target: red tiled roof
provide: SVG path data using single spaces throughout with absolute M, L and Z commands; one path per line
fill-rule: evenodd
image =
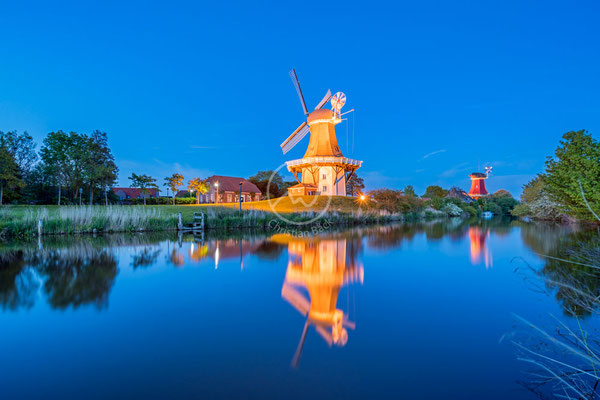
M 239 192 L 239 183 L 243 181 L 242 188 L 242 192 L 255 193 L 262 194 L 256 185 L 249 181 L 243 178 L 222 176 L 210 176 L 207 180 L 210 184 L 212 191 L 215 187 L 215 183 L 219 182 L 219 192 L 223 192 L 227 191 L 234 192 Z
M 120 187 L 113 187 L 112 190 L 117 195 L 121 192 L 127 196 L 127 198 L 135 198 L 142 197 L 142 189 L 138 188 Z M 153 197 L 157 197 L 157 189 L 148 188 L 146 191 L 146 196 Z

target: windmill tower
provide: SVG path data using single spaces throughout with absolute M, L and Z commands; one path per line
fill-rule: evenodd
M 490 172 L 492 171 L 492 167 L 490 166 L 485 168 L 486 173 L 475 172 L 469 175 L 472 181 L 471 187 L 468 195 L 474 198 L 486 196 L 489 194 L 485 186 L 485 181 L 489 176 Z
M 329 90 L 312 112 L 308 112 L 296 73 L 293 68 L 290 74 L 303 108 L 307 120 L 300 125 L 281 145 L 284 155 L 301 141 L 310 132 L 310 138 L 307 150 L 303 158 L 286 162 L 287 168 L 294 176 L 299 183 L 287 189 L 290 196 L 315 195 L 346 196 L 346 182 L 361 165 L 362 161 L 355 160 L 344 157 L 338 145 L 335 129 L 335 125 L 341 123 L 341 109 L 346 101 L 346 97 L 343 93 L 339 92 L 332 96 Z M 322 108 L 331 100 L 332 110 Z

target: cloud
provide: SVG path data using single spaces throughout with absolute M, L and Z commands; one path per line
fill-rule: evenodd
M 426 159 L 432 156 L 437 154 L 446 152 L 448 150 L 444 149 L 440 149 L 427 154 L 423 156 L 423 159 Z

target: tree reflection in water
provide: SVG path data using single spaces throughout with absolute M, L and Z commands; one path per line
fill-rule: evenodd
M 161 249 L 159 249 L 148 247 L 144 247 L 139 253 L 132 256 L 132 260 L 131 264 L 133 268 L 146 267 L 150 266 L 156 263 L 157 259 L 161 252 Z
M 15 310 L 19 308 L 24 308 L 29 309 L 34 305 L 37 292 L 39 288 L 39 280 L 35 273 L 32 269 L 27 267 L 24 252 L 20 250 L 0 254 L 0 303 L 4 309 Z
M 553 397 L 594 399 L 599 397 L 598 391 L 600 380 L 600 338 L 597 327 L 597 319 L 588 317 L 598 316 L 600 309 L 600 236 L 595 232 L 578 228 L 552 225 L 529 224 L 522 227 L 522 239 L 543 261 L 543 266 L 539 269 L 532 269 L 537 276 L 543 279 L 545 291 L 556 298 L 561 305 L 565 315 L 573 318 L 565 320 L 553 318 L 548 323 L 557 325 L 546 330 L 517 315 L 520 322 L 528 328 L 525 333 L 517 336 L 513 341 L 520 353 L 519 359 L 533 366 L 535 371 L 523 385 L 542 398 Z
M 582 318 L 598 313 L 600 302 L 600 238 L 596 232 L 571 226 L 536 224 L 522 225 L 521 232 L 522 240 L 543 262 L 542 267 L 533 271 L 544 281 L 545 291 L 554 296 L 561 305 L 565 314 L 574 317 Z
M 105 308 L 108 304 L 109 293 L 113 286 L 118 272 L 118 267 L 114 249 L 121 246 L 136 246 L 143 245 L 141 252 L 133 256 L 132 266 L 146 266 L 156 262 L 158 252 L 145 246 L 159 238 L 152 235 L 139 235 L 135 236 L 115 235 L 103 237 L 51 237 L 37 243 L 26 242 L 6 243 L 0 254 L 0 303 L 4 309 L 31 308 L 40 294 L 41 289 L 51 307 L 57 309 L 76 308 L 86 305 L 93 305 L 99 309 Z
M 78 248 L 72 248 L 50 251 L 35 259 L 33 264 L 46 278 L 43 287 L 48 297 L 48 302 L 52 307 L 62 309 L 72 306 L 74 308 L 88 304 L 94 304 L 99 309 L 108 306 L 108 295 L 117 275 L 117 262 L 112 250 L 108 248 L 100 249 L 84 246 Z

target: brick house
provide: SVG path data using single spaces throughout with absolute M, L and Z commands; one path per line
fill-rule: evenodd
M 236 203 L 240 201 L 239 197 L 240 193 L 240 181 L 242 184 L 242 202 L 259 201 L 261 198 L 262 193 L 255 184 L 243 178 L 222 176 L 215 176 L 208 177 L 207 181 L 209 184 L 209 190 L 206 195 L 200 195 L 200 203 Z M 218 202 L 217 199 L 217 191 L 218 193 Z

